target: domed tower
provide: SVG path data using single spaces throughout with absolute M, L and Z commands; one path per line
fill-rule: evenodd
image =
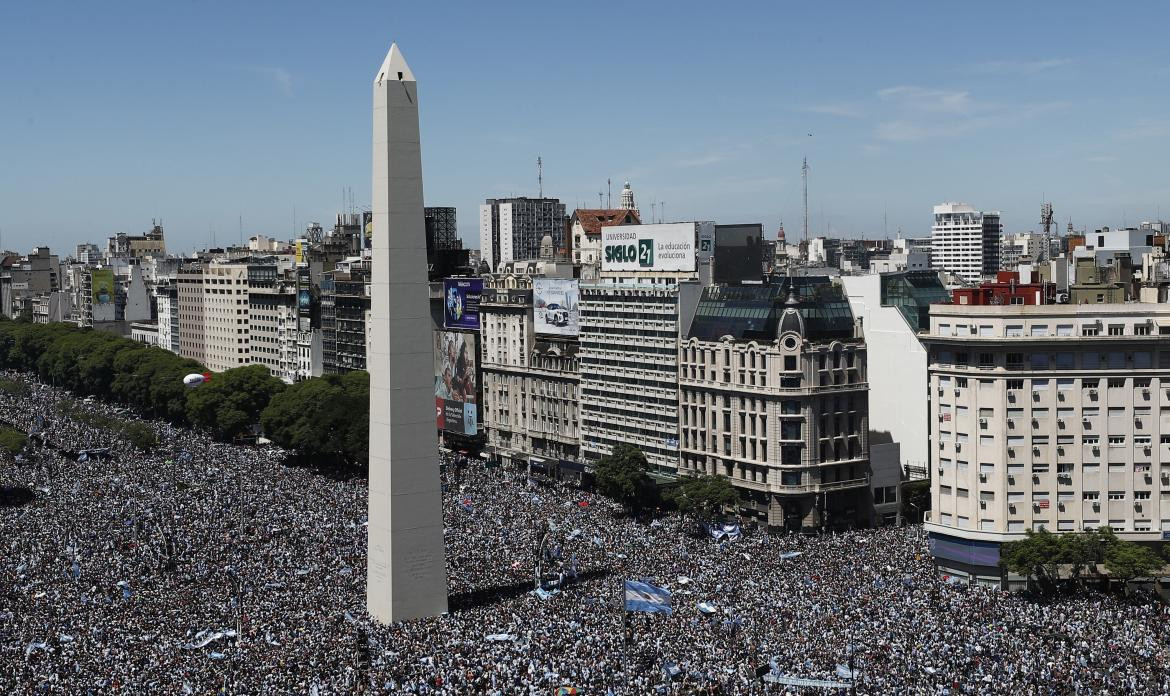
M 626 181 L 620 194 L 619 205 L 620 209 L 637 211 L 634 200 L 634 197 L 630 182 Z

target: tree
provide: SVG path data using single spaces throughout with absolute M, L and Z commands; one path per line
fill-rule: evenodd
M 724 507 L 735 502 L 737 498 L 736 490 L 726 477 L 719 475 L 703 475 L 698 477 L 686 476 L 680 478 L 677 486 L 671 493 L 671 498 L 681 513 L 693 516 L 696 520 L 711 519 L 720 513 Z
M 1064 548 L 1059 537 L 1044 529 L 1037 532 L 1026 530 L 1024 539 L 1005 543 L 1001 549 L 1001 564 L 1009 570 L 1027 578 L 1034 578 L 1046 587 L 1051 587 L 1058 577 L 1058 570 L 1064 554 Z
M 260 365 L 249 365 L 231 369 L 215 375 L 212 380 L 188 392 L 186 413 L 189 421 L 197 427 L 205 429 L 218 439 L 227 441 L 249 432 L 252 425 L 259 422 L 260 414 L 274 396 L 286 387 L 283 383 L 269 374 L 267 367 Z
M 594 472 L 597 488 L 599 492 L 617 501 L 630 513 L 636 513 L 653 502 L 656 490 L 653 482 L 647 474 L 649 466 L 644 454 L 635 446 L 622 443 L 613 448 L 613 452 L 600 458 L 595 465 Z
M 1108 548 L 1104 555 L 1104 565 L 1110 574 L 1111 578 L 1125 582 L 1138 578 L 1150 577 L 1163 568 L 1165 564 L 1164 560 L 1150 548 L 1133 542 L 1119 541 Z
M 122 434 L 132 445 L 141 450 L 148 452 L 157 447 L 158 441 L 157 436 L 148 426 L 141 422 L 137 421 L 123 422 L 120 428 Z

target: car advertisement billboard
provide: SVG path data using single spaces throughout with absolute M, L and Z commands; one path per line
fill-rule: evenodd
M 601 228 L 602 244 L 601 271 L 636 271 L 693 272 L 696 268 L 696 225 L 692 222 L 661 224 L 608 226 Z
M 91 270 L 91 284 L 92 304 L 96 306 L 99 305 L 113 305 L 116 298 L 114 280 L 114 273 L 112 269 L 105 268 Z
M 434 335 L 435 399 L 437 427 L 441 430 L 468 435 L 476 435 L 478 429 L 477 366 L 477 334 L 451 331 L 435 331 Z
M 463 329 L 476 331 L 480 330 L 479 308 L 483 285 L 482 279 L 476 278 L 450 278 L 444 280 L 444 324 L 445 328 Z
M 577 336 L 580 328 L 579 290 L 578 281 L 573 279 L 533 278 L 533 308 L 535 333 L 571 336 Z

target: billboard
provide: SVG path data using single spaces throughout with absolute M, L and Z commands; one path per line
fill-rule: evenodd
M 601 228 L 602 244 L 602 271 L 641 271 L 692 272 L 696 270 L 696 224 L 690 223 L 609 226 Z
M 450 278 L 444 280 L 444 327 L 449 328 L 465 329 L 476 331 L 480 330 L 479 308 L 483 285 L 482 279 L 476 278 Z
M 739 224 L 737 225 L 716 225 L 713 261 L 713 281 L 718 284 L 736 284 L 745 281 L 759 281 L 763 275 L 763 229 L 761 224 Z
M 92 304 L 96 306 L 103 305 L 108 305 L 113 306 L 116 297 L 115 290 L 113 269 L 104 268 L 102 269 L 95 269 L 91 271 L 91 286 Z
M 574 336 L 578 335 L 580 324 L 579 293 L 578 281 L 573 279 L 533 278 L 533 308 L 535 333 Z
M 450 331 L 434 331 L 434 387 L 437 426 L 440 430 L 474 436 L 478 431 L 477 367 L 476 334 Z

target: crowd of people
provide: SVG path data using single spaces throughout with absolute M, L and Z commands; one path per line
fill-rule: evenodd
M 383 626 L 365 614 L 366 487 L 361 480 L 342 481 L 284 465 L 276 448 L 222 445 L 199 433 L 151 421 L 161 446 L 149 454 L 71 416 L 79 409 L 133 418 L 97 401 L 61 408 L 69 395 L 29 380 L 29 394 L 0 393 L 0 420 L 36 435 L 19 462 L 0 460 L 0 485 L 29 488 L 36 498 L 18 507 L 0 508 L 0 693 L 339 694 L 343 693 L 547 695 L 566 685 L 586 694 L 769 694 L 838 692 L 835 687 L 800 685 L 798 679 L 852 684 L 859 694 L 1170 694 L 1170 628 L 1157 605 L 1100 594 L 1044 601 L 939 581 L 917 529 L 889 528 L 810 537 L 759 532 L 717 542 L 677 515 L 634 522 L 606 498 L 457 455 L 441 457 L 450 613 L 444 616 Z M 534 591 L 535 549 L 546 532 L 575 570 L 556 593 Z M 624 612 L 624 580 L 640 580 L 671 590 L 671 615 Z M 104 449 L 102 455 L 78 456 L 80 450 Z

